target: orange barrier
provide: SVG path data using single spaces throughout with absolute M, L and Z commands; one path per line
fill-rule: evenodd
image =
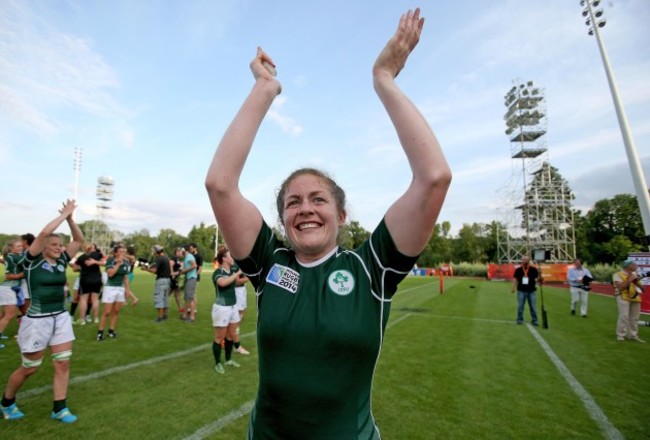
M 539 269 L 545 282 L 566 282 L 567 274 L 569 265 L 565 264 L 547 264 L 545 263 L 538 266 Z M 502 264 L 496 264 L 490 263 L 487 268 L 487 277 L 491 280 L 512 280 L 514 277 L 514 270 L 521 265 L 519 264 L 510 263 Z

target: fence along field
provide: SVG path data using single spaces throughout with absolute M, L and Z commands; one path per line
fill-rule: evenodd
M 588 320 L 570 316 L 567 290 L 544 286 L 545 303 L 549 316 L 549 330 L 514 325 L 516 301 L 508 283 L 449 278 L 445 282 L 445 293 L 440 296 L 436 277 L 411 277 L 404 281 L 394 301 L 373 388 L 373 411 L 384 439 L 547 438 L 578 439 L 645 439 L 650 431 L 650 407 L 647 402 L 650 385 L 650 344 L 617 343 L 614 336 L 616 308 L 613 298 L 591 294 Z M 133 286 L 141 300 L 137 307 L 125 307 L 118 326 L 119 339 L 100 342 L 94 341 L 95 325 L 77 326 L 68 400 L 72 410 L 80 416 L 78 422 L 68 427 L 50 420 L 52 369 L 47 355 L 40 371 L 26 383 L 17 400 L 26 417 L 14 423 L 0 419 L 1 438 L 86 439 L 90 438 L 243 439 L 257 386 L 254 295 L 249 289 L 249 310 L 241 328 L 242 344 L 251 350 L 251 356 L 236 356 L 242 367 L 219 376 L 214 373 L 210 344 L 212 336 L 210 309 L 214 296 L 208 272 L 199 284 L 199 312 L 196 324 L 182 323 L 172 311 L 169 321 L 156 325 L 152 302 L 153 276 L 138 271 Z M 9 340 L 0 354 L 0 387 L 20 362 L 15 341 Z M 650 339 L 650 327 L 641 329 L 641 338 Z M 6 331 L 11 336 L 17 331 L 14 323 Z

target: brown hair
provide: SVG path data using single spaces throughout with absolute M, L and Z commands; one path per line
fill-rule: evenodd
M 221 247 L 218 251 L 216 258 L 218 263 L 221 265 L 226 254 L 229 253 L 229 249 L 226 247 Z
M 344 213 L 346 212 L 346 196 L 344 190 L 328 175 L 323 171 L 313 168 L 301 168 L 292 172 L 284 181 L 277 192 L 276 201 L 276 205 L 278 212 L 280 224 L 284 225 L 283 217 L 284 211 L 284 199 L 288 185 L 296 178 L 303 175 L 312 175 L 324 181 L 335 201 L 338 211 Z

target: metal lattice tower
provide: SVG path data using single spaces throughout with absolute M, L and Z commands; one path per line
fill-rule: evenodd
M 515 81 L 513 86 L 505 96 L 505 105 L 507 109 L 504 118 L 506 125 L 506 132 L 511 144 L 512 172 L 510 181 L 502 195 L 501 216 L 507 229 L 499 234 L 498 255 L 501 262 L 519 262 L 524 255 L 530 256 L 533 249 L 544 249 L 550 251 L 550 262 L 571 262 L 575 257 L 575 240 L 573 236 L 573 211 L 570 206 L 573 196 L 567 183 L 549 163 L 546 141 L 547 125 L 544 90 L 534 85 L 531 80 L 526 83 Z
M 93 226 L 92 237 L 92 242 L 98 246 L 104 254 L 107 254 L 113 238 L 106 222 L 106 217 L 108 212 L 111 208 L 111 202 L 113 201 L 114 181 L 111 176 L 102 176 L 97 179 L 96 199 L 97 197 L 96 212 L 96 221 Z

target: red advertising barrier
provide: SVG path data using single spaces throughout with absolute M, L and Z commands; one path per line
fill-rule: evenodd
M 568 271 L 568 265 L 564 264 L 542 264 L 537 266 L 540 271 L 545 282 L 566 282 L 567 273 Z M 513 280 L 515 268 L 521 266 L 518 264 L 508 263 L 510 264 L 488 264 L 487 273 L 488 279 L 493 280 Z
M 514 264 L 497 264 L 489 263 L 487 269 L 487 278 L 491 280 L 512 280 L 514 276 L 515 266 Z

